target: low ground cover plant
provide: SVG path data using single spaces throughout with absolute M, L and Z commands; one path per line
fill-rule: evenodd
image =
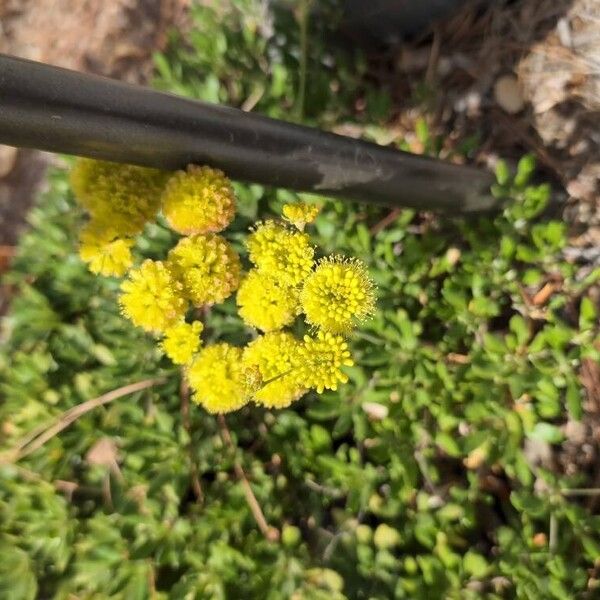
M 590 394 L 581 383 L 581 371 L 599 361 L 597 308 L 591 290 L 600 272 L 567 262 L 561 251 L 566 242 L 566 224 L 544 216 L 552 192 L 547 184 L 533 183 L 534 165 L 526 156 L 514 170 L 500 163 L 494 192 L 506 200 L 502 213 L 474 220 L 440 219 L 406 210 L 389 218 L 385 209 L 347 202 L 305 198 L 289 192 L 233 183 L 237 215 L 225 199 L 204 232 L 188 230 L 190 206 L 162 193 L 195 173 L 144 178 L 144 185 L 160 187 L 161 194 L 150 194 L 145 219 L 123 218 L 130 232 L 97 231 L 104 209 L 77 205 L 69 180 L 71 166 L 52 169 L 6 282 L 13 287 L 12 306 L 4 321 L 0 357 L 2 450 L 0 456 L 0 598 L 265 598 L 270 599 L 595 598 L 600 587 L 600 523 L 593 500 L 594 479 L 584 472 L 561 472 L 554 461 L 571 424 L 584 422 Z M 260 112 L 280 117 L 293 114 L 326 127 L 352 119 L 355 98 L 367 99 L 361 125 L 381 128 L 389 114 L 385 92 L 370 87 L 360 58 L 320 45 L 329 23 L 313 23 L 314 38 L 307 50 L 311 76 L 301 111 L 296 104 L 299 51 L 298 28 L 290 11 L 258 12 L 263 3 L 238 1 L 229 9 L 193 8 L 193 29 L 157 60 L 160 88 L 240 106 L 251 96 Z M 319 269 L 326 284 L 342 265 L 377 285 L 377 310 L 347 337 L 353 363 L 342 368 L 348 380 L 336 390 L 317 385 L 286 407 L 273 406 L 255 390 L 252 401 L 224 417 L 190 404 L 194 398 L 210 409 L 202 384 L 216 372 L 194 362 L 210 348 L 252 354 L 254 339 L 270 339 L 276 346 L 282 337 L 346 336 L 346 327 L 321 308 Z M 230 256 L 241 255 L 239 281 L 225 283 L 215 301 L 168 319 L 156 334 L 149 332 L 164 315 L 140 310 L 138 282 L 165 274 L 159 264 L 181 265 L 198 235 L 207 244 L 221 236 L 224 226 Z M 354 256 L 348 263 L 332 258 L 307 267 L 298 296 L 304 319 L 286 307 L 269 315 L 254 310 L 261 268 L 248 237 L 257 241 L 274 227 L 288 235 L 308 235 L 321 256 Z M 258 388 L 281 384 L 258 360 Z M 189 282 L 183 303 L 210 291 Z M 323 205 L 311 225 L 299 207 Z M 431 148 L 437 146 L 423 127 L 420 134 Z M 184 288 L 186 269 L 174 276 Z M 98 250 L 115 243 L 108 256 Z

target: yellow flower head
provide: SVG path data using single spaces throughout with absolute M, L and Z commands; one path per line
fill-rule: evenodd
M 121 284 L 122 293 L 119 299 L 122 312 L 127 317 L 137 326 L 141 327 L 150 332 L 162 332 L 175 322 L 183 317 L 187 309 L 187 303 L 183 297 L 181 284 L 173 277 L 170 271 L 164 263 L 147 259 L 140 267 L 129 272 L 129 278 Z
M 300 346 L 297 357 L 294 358 L 294 375 L 297 381 L 307 387 L 316 389 L 318 393 L 322 393 L 324 389 L 337 390 L 338 382 L 345 383 L 349 380 L 342 370 L 342 366 L 350 366 L 354 364 L 347 344 L 342 336 L 319 330 L 315 337 L 304 336 L 304 343 Z
M 217 234 L 208 234 L 182 238 L 178 243 L 169 253 L 168 262 L 177 278 L 182 282 L 186 294 L 195 306 L 200 306 L 221 303 L 238 288 L 240 280 L 241 265 L 238 255 L 227 241 Z
M 222 171 L 205 166 L 189 165 L 186 171 L 178 171 L 169 180 L 162 195 L 162 211 L 167 221 L 172 229 L 184 235 L 199 234 L 221 231 L 228 226 L 235 214 L 235 198 L 233 189 L 229 180 Z
M 282 285 L 276 280 L 265 274 L 252 269 L 242 281 L 237 294 L 238 313 L 246 324 L 264 331 L 271 331 L 279 329 L 291 323 L 298 313 L 299 305 L 298 293 L 296 289 Z
M 300 285 L 309 274 L 313 264 L 314 251 L 307 234 L 292 230 L 281 224 L 269 220 L 258 225 L 256 229 L 248 236 L 246 243 L 252 263 L 256 266 L 259 271 L 265 273 L 287 285 Z
M 283 207 L 282 211 L 284 218 L 295 226 L 298 230 L 303 231 L 306 225 L 313 222 L 316 218 L 320 211 L 320 206 L 299 202 L 301 203 L 285 204 Z
M 69 178 L 71 187 L 76 199 L 80 205 L 89 210 L 94 204 L 95 192 L 98 182 L 102 181 L 111 176 L 111 172 L 114 172 L 116 166 L 114 163 L 86 158 L 78 158 L 75 162 L 70 172 Z
M 70 178 L 73 191 L 80 204 L 89 211 L 93 218 L 110 223 L 122 235 L 135 235 L 141 232 L 146 222 L 154 218 L 160 206 L 160 198 L 168 173 L 159 170 L 83 158 L 77 160 L 71 172 Z
M 350 331 L 356 323 L 361 321 L 374 312 L 375 302 L 374 285 L 369 276 L 366 268 L 362 262 L 356 259 L 349 260 L 342 257 L 329 257 L 320 261 L 316 269 L 305 281 L 301 294 L 301 304 L 308 323 L 334 333 L 344 333 Z
M 130 239 L 119 238 L 118 232 L 112 227 L 93 220 L 83 228 L 80 235 L 79 255 L 84 262 L 88 263 L 88 267 L 91 272 L 105 276 L 122 276 L 132 264 L 133 260 L 130 249 L 134 242 Z
M 194 392 L 193 399 L 196 403 L 201 404 L 209 413 L 224 413 L 237 410 L 250 401 L 250 391 L 248 387 L 248 378 L 242 362 L 242 349 L 225 343 L 220 343 L 206 347 L 200 351 L 187 370 L 187 379 Z
M 280 332 L 272 332 L 264 335 L 251 342 L 243 351 L 243 364 L 249 367 L 258 367 L 263 384 L 255 393 L 253 399 L 258 403 L 267 407 L 278 408 L 286 407 L 306 393 L 307 388 L 298 383 L 294 373 L 293 361 L 297 358 L 301 343 L 288 333 Z
M 184 321 L 181 321 L 168 327 L 165 331 L 161 346 L 166 355 L 176 364 L 181 365 L 189 363 L 197 351 L 201 344 L 200 335 L 203 329 L 203 324 L 199 321 L 195 321 L 189 324 Z

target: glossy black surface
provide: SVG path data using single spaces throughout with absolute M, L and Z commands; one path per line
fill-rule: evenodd
M 203 103 L 112 80 L 12 57 L 0 55 L 0 143 L 168 169 L 178 169 L 190 163 L 207 164 L 221 169 L 234 179 L 374 203 L 460 213 L 487 211 L 496 207 L 498 202 L 488 193 L 494 177 L 489 173 L 472 167 L 458 166 L 361 141 L 223 106 Z

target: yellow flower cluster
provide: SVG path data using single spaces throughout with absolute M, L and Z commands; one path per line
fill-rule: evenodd
M 349 380 L 347 376 L 343 371 L 341 367 L 354 365 L 347 343 L 343 337 L 322 330 L 317 332 L 316 336 L 304 336 L 304 342 L 300 348 L 296 366 L 298 372 L 297 377 L 303 381 L 309 387 L 315 388 L 318 393 L 322 393 L 324 389 L 337 390 L 338 382 L 345 383 Z
M 222 237 L 216 234 L 206 234 L 182 238 L 174 248 L 169 252 L 168 259 L 169 265 L 178 278 L 183 284 L 185 294 L 196 307 L 221 303 L 235 291 L 239 285 L 241 266 L 239 257 L 228 242 Z
M 132 236 L 141 232 L 145 224 L 155 217 L 160 207 L 161 194 L 169 173 L 158 170 L 89 159 L 79 159 L 71 171 L 71 186 L 78 201 L 87 210 L 94 221 L 105 224 L 109 224 L 122 236 Z
M 354 364 L 345 336 L 375 310 L 375 291 L 365 266 L 358 260 L 334 256 L 315 261 L 315 250 L 304 228 L 316 218 L 320 208 L 304 203 L 283 206 L 284 221 L 270 220 L 257 224 L 245 241 L 252 268 L 243 275 L 239 254 L 219 232 L 228 226 L 235 214 L 235 198 L 231 184 L 221 171 L 205 167 L 190 166 L 169 176 L 156 170 L 83 159 L 76 163 L 71 175 L 72 187 L 81 205 L 87 209 L 91 218 L 80 234 L 80 256 L 95 274 L 127 277 L 121 284 L 119 302 L 122 313 L 136 325 L 155 335 L 162 351 L 177 365 L 182 365 L 195 401 L 213 414 L 237 410 L 251 401 L 268 408 L 284 408 L 310 391 L 334 390 L 349 379 L 343 369 Z M 202 348 L 203 322 L 185 322 L 191 307 L 205 307 L 223 302 L 237 290 L 238 316 L 249 326 L 264 332 L 243 348 L 220 342 Z M 134 238 L 161 207 L 167 224 L 182 236 L 163 261 L 146 259 L 134 267 Z M 296 338 L 286 327 L 302 328 L 301 315 L 307 336 Z
M 184 235 L 201 234 L 212 232 L 218 232 L 226 228 L 234 217 L 235 211 L 235 196 L 230 182 L 221 171 L 204 166 L 189 165 L 186 171 L 180 171 L 174 174 L 168 182 L 162 195 L 162 211 L 167 221 L 172 229 Z
M 200 335 L 204 327 L 201 321 L 195 321 L 189 324 L 184 321 L 181 321 L 166 328 L 164 332 L 164 337 L 161 343 L 161 347 L 165 354 L 171 359 L 174 364 L 183 365 L 190 363 L 201 344 Z
M 282 224 L 269 219 L 265 223 L 260 223 L 248 237 L 246 243 L 250 260 L 259 272 L 264 273 L 286 285 L 296 286 L 302 283 L 312 269 L 314 257 L 314 249 L 311 245 L 309 236 L 305 233 L 294 231 Z
M 128 274 L 128 279 L 121 284 L 122 293 L 119 300 L 123 314 L 127 317 L 136 325 L 150 332 L 159 333 L 164 331 L 174 322 L 183 318 L 187 310 L 187 303 L 182 296 L 182 284 L 175 278 L 166 264 L 160 261 L 153 261 L 147 258 L 138 269 L 131 269 Z
M 245 277 L 240 286 L 237 294 L 238 314 L 246 324 L 266 332 L 277 330 L 291 324 L 299 312 L 299 294 L 295 288 L 283 285 L 277 280 L 252 268 Z
M 305 282 L 301 294 L 301 303 L 307 322 L 329 332 L 340 333 L 345 333 L 351 330 L 357 322 L 361 322 L 373 313 L 375 306 L 375 298 L 374 287 L 363 263 L 355 259 L 347 259 L 337 256 L 322 259 Z
M 133 240 L 126 238 L 120 238 L 117 230 L 109 226 L 105 226 L 97 222 L 91 221 L 81 230 L 80 238 L 79 254 L 82 260 L 87 263 L 89 270 L 93 273 L 105 276 L 120 276 L 124 275 L 133 262 L 131 251 Z
M 293 224 L 299 231 L 304 231 L 306 225 L 314 222 L 320 211 L 320 207 L 318 206 L 305 203 L 296 203 L 292 204 L 285 204 L 282 209 L 284 219 Z
M 288 406 L 308 391 L 302 380 L 298 378 L 295 366 L 299 359 L 299 354 L 301 343 L 289 333 L 283 332 L 272 332 L 259 337 L 250 343 L 243 352 L 243 361 L 246 366 L 258 368 L 262 382 L 262 386 L 254 395 L 254 400 L 258 403 L 271 408 L 282 408 Z
M 249 401 L 249 383 L 247 374 L 242 362 L 242 349 L 225 343 L 219 343 L 204 348 L 197 356 L 187 370 L 187 379 L 194 392 L 193 397 L 194 401 L 200 404 L 210 413 L 223 413 L 239 409 Z

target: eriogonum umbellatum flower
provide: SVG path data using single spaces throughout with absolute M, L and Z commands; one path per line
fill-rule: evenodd
M 135 235 L 141 232 L 145 224 L 155 217 L 160 207 L 160 197 L 168 175 L 165 171 L 134 166 L 82 158 L 77 160 L 71 172 L 71 186 L 78 201 L 90 214 L 92 218 L 108 223 L 122 235 Z
M 263 384 L 253 396 L 254 401 L 267 407 L 282 408 L 287 406 L 307 392 L 306 386 L 301 385 L 294 373 L 293 363 L 297 359 L 301 344 L 290 333 L 278 332 L 271 332 L 259 337 L 250 343 L 244 350 L 243 359 L 245 365 L 258 367 Z
M 285 204 L 282 209 L 284 219 L 293 224 L 299 231 L 304 231 L 306 225 L 312 223 L 316 218 L 320 211 L 320 206 L 299 202 L 297 203 L 289 204 Z
M 349 380 L 341 367 L 354 365 L 347 343 L 343 337 L 328 332 L 318 331 L 315 336 L 304 336 L 304 343 L 300 346 L 297 357 L 295 357 L 294 371 L 298 381 L 310 388 L 314 388 L 318 393 L 322 393 L 324 389 L 337 390 L 338 383 L 345 383 Z
M 305 281 L 301 294 L 301 303 L 307 322 L 330 332 L 339 333 L 349 332 L 355 325 L 363 320 L 373 312 L 375 304 L 374 286 L 363 263 L 356 259 L 349 260 L 338 256 L 326 258 L 320 261 L 315 269 Z
M 183 317 L 187 308 L 187 302 L 183 296 L 181 283 L 174 278 L 171 272 L 163 262 L 146 259 L 139 268 L 130 270 L 127 278 L 121 285 L 122 293 L 119 300 L 123 314 L 129 318 L 134 324 L 148 331 L 157 333 L 163 331 L 172 324 Z
M 310 391 L 334 390 L 349 379 L 343 368 L 354 364 L 345 336 L 375 310 L 375 288 L 362 261 L 335 256 L 314 263 L 315 250 L 304 228 L 316 218 L 320 208 L 305 203 L 285 204 L 282 212 L 287 222 L 269 220 L 257 224 L 245 241 L 252 267 L 243 278 L 240 258 L 230 243 L 218 233 L 230 224 L 236 208 L 232 186 L 222 172 L 208 167 L 191 166 L 172 175 L 167 184 L 167 175 L 161 171 L 86 159 L 78 160 L 70 178 L 80 204 L 90 212 L 91 220 L 80 234 L 80 256 L 95 274 L 122 276 L 128 271 L 119 299 L 122 313 L 136 325 L 156 335 L 161 349 L 176 365 L 182 365 L 193 394 L 193 400 L 213 414 L 234 411 L 251 401 L 269 408 L 284 408 Z M 199 321 L 185 322 L 189 306 L 206 307 L 223 302 L 237 290 L 238 316 L 249 326 L 264 332 L 243 348 L 220 342 L 203 347 L 200 337 L 205 325 Z M 162 210 L 169 227 L 184 235 L 169 252 L 165 261 L 147 259 L 133 269 L 132 239 L 156 213 L 162 198 Z M 287 327 L 309 333 L 300 340 Z M 220 332 L 211 330 L 209 336 L 218 336 Z
M 247 274 L 242 281 L 237 293 L 238 314 L 246 324 L 266 332 L 277 330 L 293 322 L 299 311 L 299 299 L 297 290 L 288 286 L 283 285 L 277 280 L 262 272 L 252 269 Z
M 260 272 L 265 273 L 287 285 L 300 285 L 308 275 L 313 265 L 314 249 L 307 234 L 292 230 L 282 224 L 270 220 L 258 225 L 248 237 L 246 241 L 250 259 Z
M 162 211 L 168 223 L 173 230 L 185 235 L 200 234 L 212 232 L 218 232 L 226 228 L 234 217 L 235 211 L 235 195 L 229 179 L 219 170 L 204 166 L 189 165 L 186 171 L 178 171 L 171 177 L 167 183 L 162 196 Z
M 105 276 L 123 276 L 133 262 L 131 247 L 135 242 L 131 239 L 120 237 L 117 231 L 112 227 L 96 221 L 90 221 L 82 230 L 80 234 L 79 254 L 81 259 L 88 264 L 89 270 L 93 273 Z
M 171 360 L 174 364 L 183 365 L 189 363 L 201 345 L 200 335 L 203 330 L 203 325 L 199 320 L 188 324 L 183 320 L 172 325 L 165 329 L 161 347 L 165 353 Z
M 168 253 L 168 263 L 177 277 L 183 284 L 184 290 L 187 296 L 195 306 L 209 305 L 222 302 L 234 292 L 239 285 L 241 267 L 238 255 L 227 241 L 222 237 L 216 234 L 206 234 L 182 238 L 174 248 Z
M 250 391 L 248 387 L 248 380 L 242 360 L 242 349 L 225 343 L 220 343 L 202 348 L 187 370 L 187 379 L 193 391 L 193 400 L 204 407 L 209 413 L 224 413 L 236 410 L 245 405 L 250 399 Z

